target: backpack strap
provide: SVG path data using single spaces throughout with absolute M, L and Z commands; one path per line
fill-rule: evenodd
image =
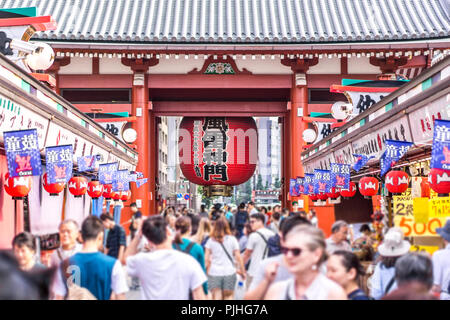
M 390 281 L 388 283 L 384 293 L 386 295 L 389 291 L 393 285 L 395 281 L 395 277 L 396 276 L 392 277 Z
M 225 252 L 228 258 L 234 267 L 235 263 L 231 256 L 226 249 L 223 243 L 221 242 L 219 242 L 219 243 Z
M 268 249 L 268 242 L 266 238 L 265 238 L 263 234 L 258 231 L 255 231 L 256 234 L 260 235 L 266 244 L 266 245 L 263 255 L 263 260 L 266 257 Z
M 186 248 L 182 251 L 188 254 L 190 254 L 191 249 L 192 249 L 195 244 L 195 242 L 191 241 L 190 241 Z

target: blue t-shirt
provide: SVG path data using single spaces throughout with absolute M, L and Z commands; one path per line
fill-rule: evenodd
M 72 270 L 72 274 L 74 278 L 78 276 L 80 279 L 79 285 L 87 289 L 99 300 L 109 300 L 112 292 L 111 284 L 113 268 L 117 260 L 100 252 L 96 252 L 92 253 L 77 253 L 70 258 L 70 265 L 76 265 L 80 270 Z
M 355 290 L 349 294 L 348 295 L 348 299 L 351 300 L 370 300 L 368 296 L 364 293 L 364 291 L 358 288 L 359 289 Z
M 206 273 L 205 259 L 204 250 L 200 244 L 194 243 L 188 254 L 189 254 L 199 262 L 202 268 L 205 272 Z M 181 250 L 184 251 L 191 242 L 191 240 L 184 238 L 183 237 L 181 245 L 180 243 L 179 245 Z M 207 282 L 203 283 L 203 288 L 206 295 L 208 293 L 208 289 Z M 173 245 L 173 248 L 176 249 L 176 245 Z

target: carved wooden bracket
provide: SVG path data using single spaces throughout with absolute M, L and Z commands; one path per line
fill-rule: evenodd
M 216 59 L 212 56 L 210 56 L 206 59 L 202 68 L 200 71 L 196 68 L 187 73 L 190 74 L 208 74 L 241 75 L 251 75 L 252 73 L 246 69 L 239 70 L 233 58 L 228 55 L 225 60 L 222 55 Z
M 296 73 L 306 73 L 310 67 L 318 64 L 319 60 L 317 57 L 315 57 L 311 59 L 307 59 L 293 58 L 295 59 L 286 58 L 281 60 L 281 63 L 286 66 L 290 67 L 293 72 Z
M 395 73 L 395 72 L 400 66 L 404 65 L 408 62 L 408 58 L 406 57 L 397 58 L 393 57 L 383 58 L 371 57 L 370 59 L 370 63 L 375 66 L 379 66 L 382 73 Z
M 60 69 L 61 67 L 69 65 L 71 61 L 70 57 L 65 57 L 61 58 L 56 58 L 54 61 L 54 62 L 50 68 L 46 70 L 46 72 L 51 73 L 57 73 Z
M 122 58 L 121 60 L 122 64 L 129 67 L 135 72 L 147 72 L 149 68 L 158 64 L 159 63 L 159 59 L 155 58 L 147 59 L 134 59 Z

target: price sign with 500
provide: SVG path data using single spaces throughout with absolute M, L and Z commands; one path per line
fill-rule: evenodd
M 414 237 L 417 236 L 436 236 L 436 228 L 442 227 L 445 223 L 445 218 L 437 217 L 432 218 L 426 223 L 417 223 L 414 221 L 413 200 L 411 193 L 411 189 L 407 189 L 409 190 L 400 196 L 393 196 L 394 210 L 393 209 L 394 217 L 394 225 L 402 228 L 406 236 Z

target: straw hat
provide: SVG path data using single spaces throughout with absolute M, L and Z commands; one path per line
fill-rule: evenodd
M 385 236 L 382 244 L 378 248 L 380 255 L 387 257 L 392 257 L 401 256 L 405 254 L 409 251 L 411 244 L 406 240 L 404 240 L 404 234 L 401 228 L 396 227 L 389 229 Z

